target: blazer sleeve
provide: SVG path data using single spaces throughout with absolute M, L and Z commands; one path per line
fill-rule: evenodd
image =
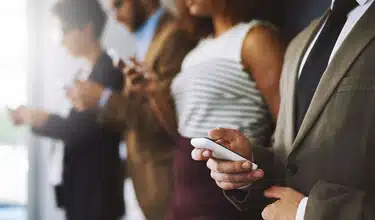
M 324 180 L 317 181 L 310 192 L 305 214 L 305 220 L 329 220 L 333 219 L 348 220 L 370 220 L 375 219 L 375 188 L 374 190 L 375 182 L 375 160 L 374 162 L 375 149 L 373 145 L 367 146 L 365 162 L 365 169 L 358 172 L 363 172 L 364 176 L 363 184 L 362 188 L 338 184 Z
M 79 112 L 72 110 L 68 117 L 64 118 L 60 116 L 52 114 L 47 121 L 43 127 L 37 128 L 32 128 L 33 132 L 38 135 L 52 138 L 57 139 L 64 141 L 70 141 L 81 140 L 87 138 L 93 137 L 99 133 L 99 126 L 97 122 L 96 112 L 94 111 Z
M 284 179 L 284 171 L 282 163 L 274 156 L 274 152 L 270 148 L 258 147 L 254 147 L 253 150 L 254 157 L 254 161 L 260 168 L 264 170 L 265 175 L 263 179 L 256 182 L 246 189 L 242 190 L 223 190 L 224 195 L 237 209 L 241 211 L 245 211 L 254 209 L 258 210 L 263 208 L 272 202 L 272 200 L 265 198 L 263 194 L 264 190 L 274 185 L 283 185 Z
M 197 41 L 190 36 L 187 32 L 178 29 L 170 35 L 168 42 L 161 52 L 162 56 L 157 59 L 154 65 L 155 71 L 159 74 L 160 78 L 157 88 L 159 89 L 148 94 L 149 103 L 150 107 L 154 113 L 157 121 L 159 122 L 170 135 L 177 135 L 177 126 L 176 115 L 173 97 L 172 97 L 170 88 L 173 78 L 180 72 L 183 61 L 185 57 L 196 45 Z
M 99 121 L 108 127 L 117 131 L 124 132 L 128 126 L 126 125 L 130 122 L 130 117 L 128 117 L 135 107 L 135 104 L 140 97 L 134 96 L 130 96 L 120 93 L 112 92 L 105 106 L 101 110 L 99 114 Z
M 319 181 L 313 188 L 309 195 L 308 201 L 305 214 L 305 220 L 329 220 L 333 219 L 348 220 L 370 220 L 375 219 L 375 195 L 373 187 L 364 190 L 352 188 L 347 186 L 331 183 L 324 181 Z

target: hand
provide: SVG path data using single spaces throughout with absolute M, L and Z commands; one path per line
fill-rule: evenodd
M 67 98 L 71 101 L 72 105 L 79 111 L 83 111 L 89 109 L 97 107 L 101 97 L 104 90 L 104 87 L 100 84 L 90 81 L 80 81 L 78 80 L 75 85 L 75 86 L 71 88 L 67 88 L 66 93 Z
M 211 171 L 211 176 L 219 187 L 225 190 L 237 189 L 248 185 L 264 177 L 264 172 L 259 169 L 252 171 L 252 154 L 251 145 L 249 141 L 241 132 L 231 129 L 219 128 L 209 132 L 209 137 L 218 143 L 223 145 L 249 159 L 250 160 L 236 162 L 219 160 L 212 157 L 212 152 L 205 149 L 199 149 L 197 148 L 192 151 L 192 157 L 194 160 L 201 161 L 207 160 L 207 166 Z
M 12 120 L 13 125 L 18 126 L 23 125 L 24 123 L 24 121 L 20 114 L 19 109 L 20 108 L 22 108 L 20 107 L 16 109 L 14 109 L 8 108 L 8 112 L 10 117 L 11 122 Z
M 157 74 L 152 71 L 144 64 L 139 63 L 133 58 L 129 60 L 133 63 L 132 64 L 125 67 L 123 71 L 126 77 L 126 83 L 125 87 L 126 93 L 130 94 L 131 93 L 144 93 L 150 90 L 154 84 L 154 83 L 157 79 Z
M 48 119 L 49 115 L 48 113 L 41 110 L 29 108 L 24 106 L 20 106 L 15 110 L 11 111 L 11 118 L 14 125 L 21 125 L 26 124 L 31 126 L 35 128 L 42 127 Z
M 268 198 L 280 199 L 275 202 L 269 205 L 263 210 L 262 215 L 263 219 L 268 220 L 295 220 L 299 204 L 305 196 L 302 194 L 290 188 L 282 187 L 278 187 L 274 186 L 266 190 L 263 194 Z

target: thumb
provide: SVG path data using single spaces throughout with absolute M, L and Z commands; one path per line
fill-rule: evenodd
M 285 187 L 273 186 L 268 189 L 264 191 L 264 196 L 268 198 L 273 198 L 280 199 L 284 197 L 286 189 Z

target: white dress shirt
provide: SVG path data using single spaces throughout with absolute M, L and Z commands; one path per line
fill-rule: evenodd
M 348 18 L 337 40 L 333 50 L 330 57 L 328 64 L 329 65 L 332 59 L 335 55 L 337 51 L 341 46 L 344 41 L 347 37 L 355 25 L 364 14 L 370 6 L 374 1 L 375 0 L 355 0 L 358 2 L 359 6 L 358 6 L 350 12 L 348 14 Z M 296 215 L 296 220 L 304 220 L 305 212 L 308 201 L 308 197 L 306 197 L 300 202 Z M 302 60 L 301 65 L 299 68 L 299 75 L 300 75 L 308 57 L 316 41 L 322 30 L 324 25 L 323 25 L 314 39 L 310 45 L 304 56 Z M 332 0 L 331 8 L 332 8 L 335 0 Z

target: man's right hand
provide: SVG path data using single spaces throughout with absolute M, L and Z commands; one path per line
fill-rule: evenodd
M 212 152 L 202 148 L 195 148 L 192 152 L 192 159 L 199 161 L 203 161 L 207 160 L 207 166 L 211 171 L 211 176 L 219 187 L 225 190 L 239 189 L 253 183 L 258 180 L 263 178 L 264 174 L 262 170 L 258 169 L 254 171 L 252 169 L 252 152 L 251 145 L 248 139 L 239 131 L 231 129 L 220 128 L 209 131 L 209 137 L 218 143 L 223 145 L 249 159 L 248 160 L 236 162 L 219 160 L 212 157 Z

